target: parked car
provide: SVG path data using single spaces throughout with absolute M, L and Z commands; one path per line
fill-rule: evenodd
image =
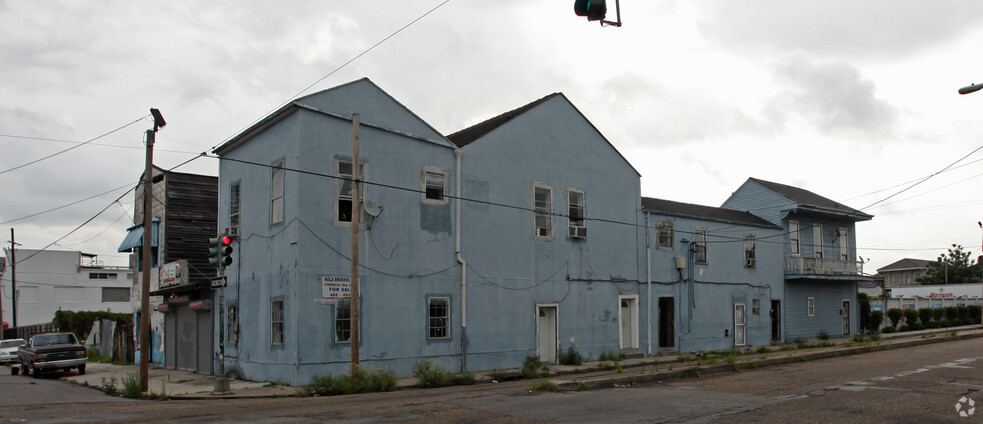
M 33 373 L 35 378 L 39 378 L 42 372 L 56 370 L 67 371 L 76 367 L 79 375 L 84 374 L 87 362 L 86 350 L 78 342 L 74 334 L 70 332 L 56 332 L 36 334 L 32 336 L 27 344 L 19 348 L 18 353 L 21 363 L 21 367 L 23 374 Z
M 23 339 L 9 339 L 0 341 L 0 364 L 7 364 L 20 362 L 19 361 L 17 352 L 20 347 L 26 345 L 27 341 Z

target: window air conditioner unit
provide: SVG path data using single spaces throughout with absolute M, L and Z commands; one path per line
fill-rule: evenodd
M 746 267 L 755 267 L 755 258 L 751 257 L 753 258 L 746 258 L 745 261 Z
M 226 234 L 233 238 L 238 238 L 239 234 L 239 227 L 237 226 L 233 226 L 226 228 Z
M 568 237 L 575 239 L 585 239 L 587 235 L 587 228 L 580 226 L 569 226 L 568 229 Z

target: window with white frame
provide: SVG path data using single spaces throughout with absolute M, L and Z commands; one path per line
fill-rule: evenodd
M 668 249 L 674 249 L 674 225 L 672 220 L 668 220 L 666 221 L 660 221 L 656 223 L 657 235 L 657 248 Z
M 553 217 L 554 213 L 553 206 L 553 189 L 551 185 L 534 182 L 532 186 L 533 220 L 534 230 L 533 235 L 533 239 L 552 240 L 554 236 L 553 229 Z
M 838 237 L 840 252 L 840 260 L 849 260 L 850 257 L 849 252 L 849 242 L 848 229 L 845 227 L 840 227 Z
M 433 166 L 424 166 L 421 172 L 421 181 L 422 191 L 421 202 L 428 204 L 446 204 L 448 200 L 447 195 L 450 191 L 450 170 Z
M 276 299 L 271 301 L 271 344 L 278 346 L 284 344 L 284 303 L 283 299 Z
M 229 226 L 235 228 L 239 226 L 240 218 L 240 182 L 236 181 L 230 185 L 229 208 Z
M 789 243 L 790 251 L 793 256 L 797 256 L 800 254 L 799 231 L 799 223 L 796 221 L 789 221 Z
M 751 234 L 744 234 L 744 257 L 745 267 L 756 267 L 756 239 L 755 235 Z
M 822 225 L 818 224 L 813 224 L 813 236 L 814 258 L 820 259 L 823 258 L 823 238 Z
M 586 231 L 582 230 L 586 228 L 585 211 L 585 196 L 583 192 L 571 189 L 567 189 L 568 217 L 568 221 L 569 233 L 571 237 L 577 237 L 581 238 L 586 237 Z
M 708 264 L 708 251 L 707 240 L 708 236 L 707 229 L 702 227 L 694 227 L 693 231 L 695 252 L 694 253 L 694 263 L 699 264 Z
M 270 219 L 271 225 L 279 223 L 284 220 L 284 204 L 285 182 L 285 165 L 284 161 L 279 161 L 272 166 L 271 175 L 271 200 Z
M 226 336 L 227 342 L 232 346 L 237 346 L 239 339 L 238 314 L 238 308 L 236 303 L 231 303 L 226 306 L 226 313 L 227 317 L 226 321 L 227 325 Z
M 351 298 L 343 298 L 341 299 L 337 299 L 335 305 L 335 341 L 339 343 L 351 343 Z
M 811 317 L 816 315 L 815 314 L 815 298 L 813 297 L 808 297 L 807 302 L 807 315 Z
M 760 299 L 752 299 L 752 316 L 760 316 Z
M 352 161 L 337 160 L 335 166 L 335 191 L 336 195 L 335 208 L 335 219 L 336 223 L 350 223 L 352 220 L 352 205 L 353 197 L 352 188 L 354 185 L 353 165 Z M 360 163 L 359 180 L 365 181 L 367 171 L 365 163 Z M 362 200 L 365 198 L 365 184 L 359 184 L 359 193 Z
M 428 313 L 429 339 L 449 339 L 450 304 L 450 299 L 446 297 L 430 297 L 428 300 Z

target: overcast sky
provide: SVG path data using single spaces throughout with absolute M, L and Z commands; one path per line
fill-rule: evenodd
M 642 174 L 642 195 L 717 207 L 750 176 L 801 187 L 874 215 L 874 220 L 857 224 L 857 244 L 868 273 L 904 257 L 934 259 L 954 242 L 979 255 L 983 233 L 976 223 L 983 218 L 983 151 L 972 153 L 983 145 L 983 92 L 959 97 L 957 88 L 983 80 L 983 2 L 978 0 L 896 1 L 845 1 L 621 0 L 623 28 L 603 27 L 573 14 L 573 0 L 470 0 L 261 1 L 0 1 L 0 240 L 9 240 L 12 227 L 22 248 L 52 247 L 97 254 L 108 264 L 125 264 L 127 256 L 115 252 L 132 220 L 133 188 L 144 169 L 144 131 L 152 126 L 147 109 L 157 106 L 169 124 L 157 135 L 154 164 L 168 170 L 216 146 L 290 99 L 367 76 L 445 135 L 555 92 L 563 92 Z M 217 175 L 217 159 L 200 157 L 175 171 Z M 900 194 L 905 188 L 969 155 L 955 166 Z M 372 50 L 366 51 L 435 7 L 432 12 Z M 82 147 L 77 144 L 113 132 Z

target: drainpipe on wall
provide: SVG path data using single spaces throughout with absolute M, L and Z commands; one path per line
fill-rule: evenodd
M 460 264 L 461 274 L 461 368 L 462 373 L 467 372 L 467 295 L 466 262 L 462 255 L 461 240 L 461 158 L 463 154 L 463 150 L 459 148 L 455 149 L 456 167 L 456 183 L 455 194 L 457 197 L 456 201 L 455 222 L 455 244 L 456 260 Z
M 647 348 L 649 357 L 653 355 L 652 342 L 652 313 L 652 289 L 651 266 L 650 230 L 649 226 L 650 222 L 650 214 L 646 212 L 645 215 L 645 231 L 646 253 L 646 280 L 648 297 L 647 302 Z

